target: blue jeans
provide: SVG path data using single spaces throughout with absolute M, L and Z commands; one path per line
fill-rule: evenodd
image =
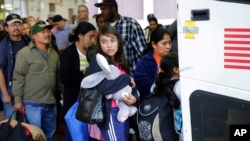
M 11 115 L 14 109 L 14 106 L 12 104 L 7 104 L 7 103 L 3 102 L 3 108 L 4 108 L 4 116 L 5 116 L 5 118 L 9 118 Z M 15 114 L 13 115 L 13 118 L 15 118 Z M 2 95 L 1 95 L 1 99 L 2 99 Z M 0 93 L 1 94 L 1 93 Z
M 47 140 L 48 141 L 53 141 L 53 137 L 56 130 L 56 105 L 44 105 L 33 103 L 35 104 L 27 104 L 25 103 L 24 105 L 26 117 L 29 123 L 38 127 L 42 129 L 46 136 Z

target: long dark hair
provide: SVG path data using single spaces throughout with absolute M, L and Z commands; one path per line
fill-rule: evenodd
M 178 58 L 177 54 L 175 53 L 167 55 L 165 55 L 161 60 L 160 65 L 161 71 L 157 76 L 155 82 L 156 88 L 155 86 L 154 93 L 154 94 L 161 95 L 166 95 L 168 98 L 170 103 L 173 108 L 179 108 L 180 104 L 180 102 L 178 98 L 174 92 L 173 91 L 174 84 L 172 83 L 171 79 L 173 72 L 174 67 L 179 67 Z
M 69 39 L 70 42 L 74 42 L 79 40 L 79 39 L 78 35 L 80 34 L 84 35 L 90 31 L 95 30 L 97 29 L 90 23 L 88 22 L 81 22 L 79 23 L 78 23 L 77 27 L 74 29 L 73 30 L 70 34 Z
M 116 29 L 117 28 L 115 28 L 111 26 L 107 26 L 103 28 L 98 32 L 96 46 L 97 44 L 97 52 L 105 56 L 107 59 L 109 63 L 115 64 L 115 62 L 119 62 L 121 64 L 119 64 L 121 68 L 125 70 L 127 74 L 128 73 L 129 75 L 130 71 L 128 61 L 125 56 L 123 48 L 122 40 L 121 36 Z M 118 50 L 114 57 L 115 59 L 114 61 L 102 51 L 100 44 L 100 36 L 103 35 L 109 36 L 109 34 L 111 34 L 117 37 L 118 43 Z
M 167 30 L 162 27 L 157 27 L 156 29 L 152 31 L 150 38 L 150 42 L 146 45 L 148 46 L 143 50 L 142 56 L 146 54 L 150 51 L 154 52 L 153 51 L 153 48 L 152 43 L 154 42 L 156 44 L 164 38 L 164 35 L 169 35 L 171 38 L 171 35 Z

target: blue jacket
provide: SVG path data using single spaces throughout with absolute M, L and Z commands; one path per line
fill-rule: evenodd
M 136 85 L 137 88 L 140 93 L 140 99 L 141 99 L 150 94 L 150 89 L 154 82 L 158 72 L 158 67 L 156 62 L 153 56 L 153 55 L 152 51 L 150 51 L 141 58 L 138 62 L 136 66 L 136 68 L 134 72 L 134 78 Z
M 101 94 L 106 95 L 114 93 L 121 89 L 130 84 L 131 80 L 130 81 L 130 76 L 127 74 L 123 74 L 125 75 L 121 75 L 117 78 L 113 80 L 109 80 L 105 79 L 102 81 L 97 85 L 97 89 Z M 105 114 L 104 118 L 104 122 L 103 123 L 98 126 L 100 126 L 104 128 L 108 128 L 108 126 L 110 119 L 111 103 L 111 99 L 107 99 L 104 97 L 103 96 L 103 101 L 105 101 L 104 108 Z M 102 71 L 102 70 L 97 63 L 96 57 L 93 57 L 91 60 L 88 71 L 88 75 L 92 74 L 96 72 Z M 136 90 L 134 89 L 133 88 L 132 93 L 137 99 L 138 101 L 138 95 Z
M 18 51 L 29 44 L 30 43 L 30 39 L 23 36 L 21 42 L 18 43 L 19 46 L 13 47 L 12 42 L 9 37 L 8 34 L 0 43 L 0 69 L 2 69 L 4 73 L 5 79 L 9 94 L 13 97 L 12 88 L 12 78 L 15 61 L 15 56 Z

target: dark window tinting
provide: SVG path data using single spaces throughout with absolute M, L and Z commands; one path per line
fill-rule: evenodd
M 229 141 L 229 129 L 230 125 L 238 124 L 241 125 L 250 124 L 250 102 L 230 97 L 224 96 L 217 94 L 198 90 L 191 94 L 190 100 L 191 119 L 192 131 L 192 141 L 213 141 L 218 140 L 225 141 Z

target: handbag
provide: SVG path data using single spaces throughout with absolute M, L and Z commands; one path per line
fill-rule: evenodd
M 76 115 L 75 115 L 77 119 L 86 123 L 93 124 L 98 124 L 102 123 L 104 117 L 103 110 L 102 94 L 99 93 L 96 87 L 92 87 L 94 88 L 87 88 L 89 89 L 81 88 L 80 95 L 79 104 L 77 108 Z
M 79 104 L 79 103 L 77 100 L 70 108 L 67 112 L 64 118 L 68 129 L 70 133 L 71 137 L 73 141 L 89 141 L 88 136 L 88 124 L 85 123 L 80 121 L 75 117 L 77 108 Z
M 16 119 L 18 120 L 12 119 L 13 114 L 14 116 L 15 111 L 14 110 L 9 118 L 9 119 L 1 121 L 0 126 L 0 133 L 1 131 L 0 141 L 34 141 L 33 137 L 32 139 L 32 134 L 28 127 L 24 125 L 23 126 L 22 118 L 24 118 L 27 123 L 27 120 L 25 116 L 23 115 L 21 116 L 20 114 L 19 118 Z

